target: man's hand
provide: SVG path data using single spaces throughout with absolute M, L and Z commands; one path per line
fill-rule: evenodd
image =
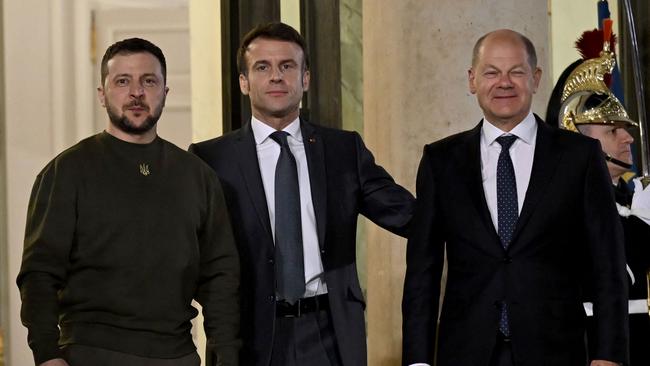
M 643 189 L 643 186 L 638 177 L 633 180 L 634 184 L 634 193 L 631 206 L 631 214 L 636 216 L 643 220 L 646 224 L 650 225 L 650 185 L 649 185 Z
M 39 366 L 69 366 L 69 365 L 65 360 L 58 358 L 56 359 L 52 359 L 40 364 Z
M 590 365 L 591 366 L 620 366 L 620 364 L 619 363 L 603 360 L 593 360 Z

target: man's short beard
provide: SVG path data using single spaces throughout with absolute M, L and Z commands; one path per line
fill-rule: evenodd
M 111 124 L 120 130 L 128 134 L 141 135 L 152 129 L 157 123 L 161 115 L 164 104 L 164 99 L 153 113 L 143 121 L 142 125 L 138 126 L 136 125 L 123 114 L 119 116 L 110 105 L 106 108 Z

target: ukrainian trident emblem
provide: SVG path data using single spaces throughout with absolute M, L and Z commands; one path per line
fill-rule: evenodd
M 145 176 L 151 175 L 150 174 L 150 172 L 148 164 L 145 164 L 143 163 L 139 165 L 139 169 L 141 174 Z

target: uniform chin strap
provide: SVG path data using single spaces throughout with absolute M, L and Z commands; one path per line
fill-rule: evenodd
M 632 165 L 619 160 L 612 157 L 609 154 L 605 153 L 605 159 L 610 162 L 626 169 L 631 169 L 632 167 Z

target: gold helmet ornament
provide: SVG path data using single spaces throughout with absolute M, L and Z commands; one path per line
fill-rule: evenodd
M 606 78 L 609 78 L 615 64 L 615 56 L 610 47 L 612 43 L 611 21 L 605 22 L 603 31 L 597 30 L 585 32 L 576 43 L 585 60 L 572 71 L 565 82 L 561 98 L 561 105 L 559 115 L 559 124 L 561 128 L 580 133 L 577 127 L 584 124 L 625 124 L 629 126 L 638 126 L 637 122 L 631 120 L 623 106 L 610 90 L 606 83 Z M 594 44 L 599 48 L 603 45 L 598 56 L 594 57 Z M 591 52 L 592 57 L 588 57 Z

